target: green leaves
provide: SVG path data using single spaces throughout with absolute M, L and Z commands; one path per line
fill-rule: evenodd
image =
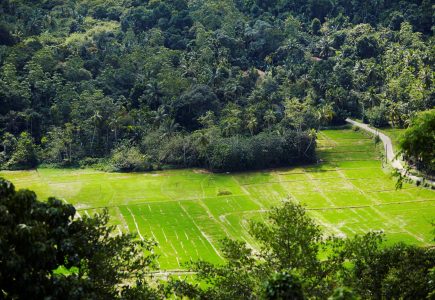
M 272 208 L 267 217 L 268 223 L 252 222 L 250 225 L 250 234 L 260 243 L 262 251 L 260 252 L 262 257 L 273 267 L 279 269 L 287 269 L 292 270 L 305 269 L 309 270 L 317 260 L 318 248 L 317 243 L 321 241 L 322 235 L 320 228 L 315 223 L 305 212 L 304 208 L 290 201 L 286 201 L 279 207 Z
M 137 288 L 155 294 L 151 288 L 144 289 L 145 277 L 153 266 L 156 256 L 152 253 L 155 243 L 150 240 L 139 241 L 129 234 L 115 235 L 113 226 L 108 226 L 108 215 L 107 211 L 92 217 L 75 218 L 76 212 L 74 207 L 54 198 L 49 198 L 47 202 L 39 202 L 33 192 L 24 190 L 16 192 L 12 184 L 0 178 L 0 288 L 5 299 L 57 297 L 61 295 L 68 298 L 116 298 L 126 291 L 131 292 Z M 76 270 L 65 274 L 59 271 L 63 268 Z M 141 282 L 141 288 L 133 284 L 136 280 Z
M 284 271 L 279 273 L 274 274 L 272 278 L 268 280 L 265 293 L 267 299 L 288 299 L 301 300 L 305 299 L 302 289 L 302 285 L 297 277 L 289 273 Z
M 9 157 L 9 160 L 4 163 L 1 167 L 9 169 L 26 169 L 36 167 L 38 162 L 37 151 L 38 147 L 34 143 L 34 141 L 30 134 L 26 132 L 22 132 L 16 142 L 16 146 L 11 149 L 12 153 Z M 7 141 L 4 142 L 8 143 Z
M 360 237 L 356 237 L 348 242 L 347 247 L 347 256 L 352 267 L 345 269 L 343 281 L 363 298 L 378 299 L 384 298 L 393 299 L 403 298 L 424 299 L 431 291 L 431 286 L 428 277 L 429 273 L 435 262 L 435 250 L 428 248 L 422 248 L 401 243 L 395 244 L 388 247 L 382 244 L 383 236 L 378 233 L 373 233 Z
M 370 232 L 364 235 L 346 238 L 330 237 L 325 236 L 321 229 L 307 213 L 303 207 L 291 201 L 286 201 L 266 212 L 265 221 L 251 221 L 249 231 L 260 250 L 250 249 L 246 243 L 241 241 L 223 240 L 221 251 L 226 260 L 226 264 L 214 265 L 204 261 L 192 262 L 190 266 L 192 271 L 196 272 L 196 282 L 203 285 L 194 286 L 182 281 L 171 282 L 166 288 L 175 290 L 178 296 L 221 299 L 256 299 L 260 298 L 273 299 L 327 299 L 397 299 L 402 298 L 423 299 L 431 293 L 435 253 L 434 249 L 402 244 L 385 245 L 383 233 L 377 232 Z
M 413 120 L 411 125 L 404 133 L 399 141 L 401 152 L 412 162 L 416 164 L 416 167 L 421 169 L 430 173 L 435 171 L 435 150 L 433 145 L 435 144 L 435 110 L 434 109 L 418 114 Z

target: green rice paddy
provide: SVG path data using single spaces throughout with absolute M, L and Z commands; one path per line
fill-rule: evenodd
M 41 199 L 55 196 L 75 205 L 80 215 L 91 214 L 105 207 L 109 208 L 112 223 L 117 225 L 119 231 L 139 233 L 139 237 L 152 237 L 158 242 L 159 264 L 161 269 L 168 270 L 184 269 L 183 262 L 200 258 L 220 263 L 219 240 L 225 236 L 244 240 L 255 248 L 255 243 L 247 233 L 247 221 L 252 218 L 261 219 L 267 209 L 285 199 L 289 199 L 305 204 L 310 213 L 324 229 L 325 233 L 343 236 L 350 236 L 373 230 L 383 230 L 391 242 L 400 241 L 422 245 L 433 245 L 433 239 L 431 222 L 435 219 L 435 191 L 405 184 L 402 190 L 395 190 L 395 179 L 382 169 L 382 162 L 372 139 L 360 132 L 346 130 L 326 130 L 319 133 L 318 144 L 319 163 L 307 166 L 233 174 L 211 174 L 201 170 L 175 170 L 147 173 L 124 174 L 99 172 L 94 170 L 42 169 L 35 171 L 0 172 L 0 176 L 10 179 L 17 187 L 34 190 Z

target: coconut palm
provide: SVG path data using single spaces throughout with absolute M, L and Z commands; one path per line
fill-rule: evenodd
M 225 118 L 222 122 L 223 122 L 223 132 L 225 136 L 231 136 L 239 132 L 241 126 L 240 121 L 240 119 L 233 117 L 229 118 Z
M 91 120 L 94 124 L 92 137 L 91 142 L 91 153 L 93 149 L 93 145 L 95 137 L 97 125 L 102 119 L 102 117 L 99 111 L 97 109 L 91 118 Z
M 333 108 L 331 104 L 329 102 L 328 104 L 322 105 L 318 110 L 318 112 L 319 126 L 328 124 L 333 118 L 334 114 Z
M 332 56 L 335 50 L 332 46 L 331 43 L 327 37 L 323 38 L 322 38 L 319 43 L 319 50 L 320 50 L 319 54 L 320 58 L 325 59 L 326 59 Z
M 175 120 L 170 118 L 166 118 L 163 122 L 160 127 L 161 130 L 162 128 L 163 133 L 162 137 L 169 137 L 173 136 L 176 131 L 180 128 L 180 126 L 179 124 L 175 122 Z
M 194 134 L 196 135 L 195 140 L 198 145 L 198 148 L 200 152 L 200 156 L 205 157 L 206 159 L 206 164 L 209 164 L 209 157 L 207 151 L 207 149 L 211 142 L 211 137 L 208 130 L 199 130 Z
M 263 119 L 266 123 L 268 128 L 270 128 L 276 121 L 276 117 L 275 113 L 272 109 L 268 109 L 265 113 Z
M 147 104 L 152 108 L 153 108 L 157 107 L 160 103 L 160 99 L 163 95 L 161 91 L 160 87 L 157 81 L 151 81 L 150 83 L 146 84 L 146 86 L 144 94 L 146 96 L 147 100 Z
M 252 116 L 248 119 L 247 124 L 246 126 L 250 132 L 251 136 L 253 136 L 254 132 L 257 127 L 258 124 L 257 119 L 255 116 Z
M 159 127 L 162 123 L 167 117 L 168 116 L 165 110 L 164 106 L 159 106 L 157 110 L 153 112 L 153 118 L 152 116 L 153 122 L 155 127 Z

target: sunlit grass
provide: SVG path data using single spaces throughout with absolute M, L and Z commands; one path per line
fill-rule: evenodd
M 41 169 L 33 171 L 0 172 L 0 175 L 12 181 L 17 187 L 34 190 L 42 200 L 53 195 L 76 206 L 80 215 L 91 214 L 108 206 L 112 224 L 117 225 L 117 232 L 139 232 L 141 236 L 154 238 L 158 243 L 159 264 L 162 269 L 183 269 L 186 262 L 202 258 L 214 262 L 223 261 L 219 252 L 219 240 L 225 236 L 245 241 L 255 248 L 255 243 L 247 232 L 249 219 L 263 219 L 265 211 L 287 198 L 305 205 L 309 212 L 324 229 L 325 233 L 346 236 L 363 233 L 372 230 L 383 230 L 391 243 L 400 241 L 422 245 L 429 245 L 433 243 L 431 222 L 435 219 L 435 192 L 406 184 L 402 190 L 395 190 L 395 180 L 382 168 L 381 157 L 372 139 L 363 133 L 346 130 L 324 130 L 318 136 L 318 164 L 272 170 L 231 174 L 212 174 L 199 170 L 175 170 L 146 173 L 106 173 L 93 170 L 77 170 Z

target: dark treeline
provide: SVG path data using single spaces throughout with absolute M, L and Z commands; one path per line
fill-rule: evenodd
M 221 252 L 226 261 L 216 266 L 206 261 L 190 261 L 187 266 L 195 273 L 189 281 L 172 278 L 157 280 L 150 275 L 156 268 L 155 242 L 146 237 L 142 240 L 131 234 L 115 234 L 115 226 L 108 226 L 108 212 L 92 216 L 75 217 L 76 211 L 74 207 L 54 198 L 41 203 L 31 191 L 16 191 L 11 183 L 0 178 L 0 294 L 2 299 L 197 299 L 424 299 L 433 299 L 435 288 L 435 249 L 397 243 L 385 245 L 382 234 L 373 232 L 362 236 L 348 237 L 324 237 L 321 229 L 306 213 L 303 207 L 291 202 L 285 202 L 266 213 L 264 221 L 249 221 L 249 232 L 258 244 L 258 251 L 254 251 L 246 242 L 226 239 L 222 241 Z
M 157 168 L 167 165 L 184 166 L 202 166 L 221 170 L 255 168 L 292 162 L 297 158 L 308 161 L 313 159 L 315 142 L 314 130 L 325 124 L 339 124 L 349 115 L 360 117 L 375 125 L 407 126 L 414 113 L 434 107 L 433 64 L 432 4 L 430 0 L 397 1 L 344 1 L 312 0 L 308 1 L 202 0 L 191 1 L 181 0 L 154 1 L 138 0 L 19 1 L 5 0 L 0 2 L 0 137 L 1 143 L 0 164 L 2 168 L 29 168 L 41 163 L 63 166 L 103 163 L 117 170 L 135 170 Z M 271 149 L 268 145 L 277 142 L 277 149 Z M 260 156 L 266 163 L 256 164 Z

